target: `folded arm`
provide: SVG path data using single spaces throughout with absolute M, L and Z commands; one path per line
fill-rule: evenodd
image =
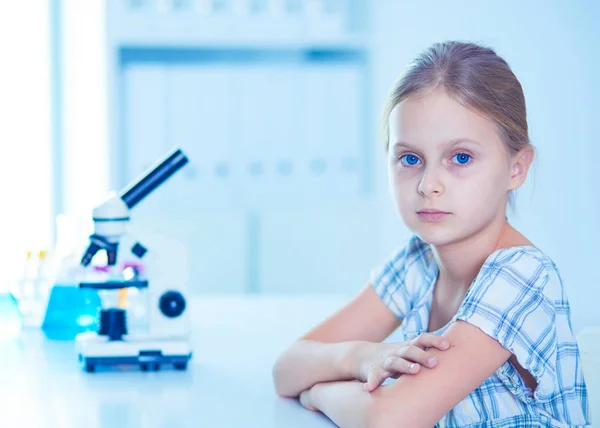
M 495 372 L 510 357 L 511 353 L 479 329 L 463 321 L 457 321 L 443 335 L 451 342 L 451 349 L 444 351 L 431 350 L 440 361 L 434 369 L 423 368 L 418 375 L 402 376 L 392 385 L 383 386 L 371 393 L 364 391 L 359 382 L 347 381 L 316 384 L 310 392 L 310 398 L 313 405 L 325 414 L 340 427 L 409 427 L 413 428 L 434 426 L 441 418 Z

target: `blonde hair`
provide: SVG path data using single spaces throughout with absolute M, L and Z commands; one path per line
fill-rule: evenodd
M 473 43 L 454 41 L 447 41 L 440 43 L 435 43 L 411 61 L 402 76 L 397 80 L 388 96 L 383 112 L 382 129 L 386 153 L 389 147 L 389 133 L 388 124 L 391 111 L 400 103 L 409 97 L 440 87 L 461 104 L 479 111 L 495 123 L 500 137 L 511 154 L 515 154 L 531 143 L 529 139 L 525 99 L 521 84 L 505 60 L 498 56 L 493 49 Z M 513 204 L 513 196 L 511 192 L 509 202 Z

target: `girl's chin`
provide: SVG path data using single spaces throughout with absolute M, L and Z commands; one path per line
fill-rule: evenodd
M 455 228 L 447 227 L 443 227 L 439 224 L 420 224 L 410 230 L 422 240 L 432 245 L 438 246 L 445 245 L 460 240 L 461 236 Z

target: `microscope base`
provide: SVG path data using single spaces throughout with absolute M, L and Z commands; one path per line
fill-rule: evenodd
M 110 340 L 105 336 L 101 336 L 92 332 L 77 334 L 76 341 L 76 349 L 79 361 L 85 371 L 94 372 L 98 366 L 138 366 L 143 371 L 160 369 L 162 365 L 170 364 L 177 370 L 186 370 L 188 363 L 192 356 L 192 352 L 188 341 L 183 338 L 131 338 L 124 336 L 123 340 Z

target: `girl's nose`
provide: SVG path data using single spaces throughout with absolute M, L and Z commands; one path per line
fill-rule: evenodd
M 445 189 L 443 184 L 438 173 L 432 169 L 424 170 L 423 176 L 419 184 L 418 188 L 418 192 L 422 195 L 427 197 L 431 197 L 441 195 Z

